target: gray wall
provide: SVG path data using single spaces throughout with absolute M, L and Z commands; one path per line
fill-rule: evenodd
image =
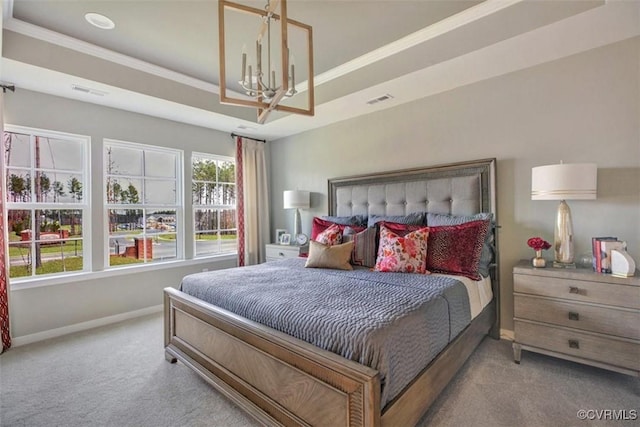
M 234 156 L 235 144 L 227 133 L 193 126 L 114 109 L 19 89 L 5 96 L 5 123 L 91 136 L 91 203 L 93 222 L 91 232 L 94 271 L 102 270 L 105 247 L 104 236 L 105 224 L 103 202 L 103 138 L 113 139 L 173 148 L 184 150 L 185 168 L 185 218 L 192 218 L 190 173 L 188 165 L 193 151 L 229 156 Z M 107 273 L 90 274 L 66 283 L 24 288 L 13 286 L 10 295 L 10 313 L 12 333 L 14 338 L 147 308 L 162 304 L 162 288 L 177 285 L 185 274 L 201 271 L 205 268 L 212 269 L 236 266 L 235 257 L 217 260 L 208 259 L 175 264 L 172 268 L 152 266 L 129 270 L 130 274 L 115 275 Z M 192 257 L 192 227 L 187 220 L 185 252 L 188 259 Z
M 598 199 L 593 201 L 569 201 L 573 216 L 577 254 L 590 253 L 590 237 L 601 235 L 615 235 L 628 242 L 630 254 L 640 262 L 640 37 L 463 87 L 408 104 L 294 136 L 271 143 L 272 228 L 294 229 L 292 212 L 282 210 L 282 190 L 297 189 L 313 191 L 312 209 L 302 212 L 303 231 L 309 234 L 312 216 L 327 214 L 327 178 L 485 158 L 497 158 L 498 217 L 501 228 L 499 235 L 502 288 L 502 328 L 513 330 L 512 267 L 519 259 L 532 257 L 533 253 L 525 244 L 529 237 L 538 236 L 552 242 L 557 203 L 553 201 L 530 201 L 531 167 L 559 163 L 595 162 L 598 166 Z M 552 251 L 544 254 L 552 260 Z

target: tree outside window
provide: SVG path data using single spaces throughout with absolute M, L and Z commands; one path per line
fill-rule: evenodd
M 192 194 L 194 210 L 194 224 L 195 256 L 203 256 L 237 252 L 236 197 L 235 172 L 235 161 L 230 158 L 197 153 L 192 156 Z
M 86 180 L 88 138 L 54 132 L 35 130 L 7 125 L 3 137 L 5 176 L 5 200 L 7 204 L 7 213 L 9 236 L 9 274 L 11 278 L 23 278 L 85 270 L 83 245 L 84 241 L 83 228 L 88 208 L 83 192 Z
M 105 196 L 107 210 L 106 214 L 108 233 L 108 258 L 107 267 L 175 260 L 181 257 L 182 235 L 178 225 L 181 220 L 183 209 L 180 194 L 180 172 L 182 155 L 180 151 L 139 144 L 116 141 L 105 141 Z

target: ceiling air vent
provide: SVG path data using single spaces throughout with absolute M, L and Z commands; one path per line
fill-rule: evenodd
M 389 94 L 385 94 L 385 95 L 380 96 L 372 99 L 366 102 L 369 105 L 373 105 L 382 102 L 387 101 L 394 98 L 393 96 Z
M 86 87 L 81 86 L 74 84 L 71 85 L 71 86 L 73 90 L 89 94 L 91 94 L 99 96 L 104 96 L 108 94 L 108 92 L 103 91 Z

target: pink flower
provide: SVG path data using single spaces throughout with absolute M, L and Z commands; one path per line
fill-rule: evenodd
M 537 251 L 542 250 L 546 250 L 550 248 L 551 248 L 551 244 L 548 242 L 539 237 L 533 237 L 529 239 L 528 238 L 527 244 L 528 246 Z

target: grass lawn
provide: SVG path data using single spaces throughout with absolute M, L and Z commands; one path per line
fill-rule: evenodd
M 112 266 L 124 265 L 135 264 L 143 263 L 143 259 L 138 259 L 120 256 L 117 256 L 113 255 L 109 257 L 109 265 Z
M 63 264 L 63 260 L 53 260 L 42 263 L 42 265 L 36 269 L 36 274 L 40 275 L 58 273 L 66 271 L 80 271 L 83 267 L 83 257 L 66 257 Z M 29 267 L 20 265 L 21 266 L 10 266 L 10 278 L 30 276 L 31 272 Z
M 215 234 L 206 234 L 202 233 L 204 234 L 196 234 L 196 240 L 209 240 L 214 241 L 218 240 L 218 236 Z M 220 240 L 233 240 L 237 239 L 237 237 L 234 233 L 233 235 L 222 235 L 220 236 Z
M 83 257 L 77 257 L 69 256 L 64 258 L 64 262 L 60 259 L 47 261 L 42 263 L 42 266 L 36 269 L 36 275 L 54 274 L 56 273 L 76 271 L 81 271 L 83 267 Z M 10 278 L 26 277 L 30 276 L 31 272 L 29 266 L 18 265 L 14 266 L 10 266 Z M 143 262 L 143 260 L 117 256 L 110 256 L 110 266 L 114 266 L 134 264 L 138 264 Z

